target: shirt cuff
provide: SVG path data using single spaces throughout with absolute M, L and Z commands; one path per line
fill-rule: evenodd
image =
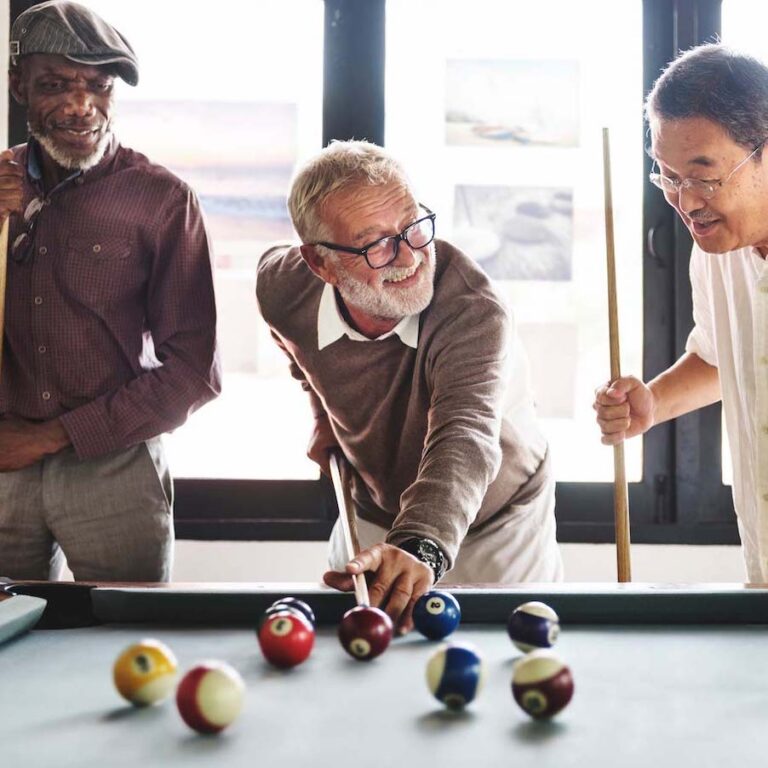
M 107 454 L 119 447 L 115 440 L 108 423 L 105 418 L 102 407 L 96 402 L 92 402 L 64 414 L 59 418 L 73 445 L 76 455 L 81 459 L 88 459 Z

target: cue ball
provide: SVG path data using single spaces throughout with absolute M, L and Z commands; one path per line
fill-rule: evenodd
M 459 604 L 455 597 L 448 592 L 440 591 L 430 591 L 419 598 L 414 606 L 413 615 L 414 624 L 417 630 L 428 639 L 437 640 L 443 639 L 452 633 L 458 626 L 461 618 L 461 612 Z
M 517 660 L 513 668 L 512 691 L 515 700 L 526 713 L 536 719 L 546 719 L 552 717 L 565 708 L 572 698 L 574 690 L 574 682 L 570 669 L 553 651 L 546 649 L 539 649 L 529 653 Z
M 313 648 L 315 637 L 314 629 L 306 618 L 301 614 L 287 609 L 268 615 L 260 628 L 257 635 L 261 650 L 265 658 L 273 665 L 282 668 L 288 668 L 298 665 L 307 659 Z
M 393 633 L 393 623 L 387 614 L 378 608 L 363 606 L 356 606 L 345 613 L 339 626 L 338 635 L 343 648 L 354 658 L 363 661 L 371 660 L 385 651 L 391 641 Z
M 483 686 L 485 677 L 485 664 L 478 651 L 470 645 L 446 644 L 437 649 L 429 659 L 426 669 L 427 684 L 432 694 L 448 708 L 458 710 L 470 703 L 480 692 Z
M 224 662 L 211 660 L 198 663 L 186 673 L 179 684 L 176 695 L 176 700 L 179 713 L 186 724 L 195 731 L 205 734 L 219 733 L 236 719 L 242 708 L 245 687 L 239 672 Z
M 555 611 L 543 602 L 533 601 L 522 604 L 513 611 L 508 620 L 507 629 L 510 638 L 519 649 L 525 652 L 531 651 L 537 648 L 549 648 L 555 643 L 559 635 L 560 629 L 559 618 Z
M 268 611 L 272 608 L 282 607 L 297 611 L 305 616 L 313 627 L 313 629 L 316 625 L 316 620 L 315 615 L 311 607 L 306 602 L 294 597 L 285 597 L 274 602 Z
M 117 658 L 113 667 L 113 679 L 118 692 L 127 700 L 135 706 L 145 706 L 154 704 L 166 698 L 172 693 L 177 677 L 177 661 L 172 651 L 164 644 L 154 639 L 145 639 L 126 648 Z

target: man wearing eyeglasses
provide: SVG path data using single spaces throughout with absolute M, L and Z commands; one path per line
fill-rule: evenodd
M 353 141 L 333 143 L 298 171 L 287 202 L 302 246 L 272 248 L 260 259 L 256 298 L 275 339 L 287 354 L 293 374 L 309 394 L 316 422 L 308 453 L 327 472 L 329 448 L 340 447 L 352 466 L 352 493 L 359 518 L 360 554 L 350 562 L 345 558 L 339 524 L 331 536 L 329 586 L 351 590 L 353 573 L 371 572 L 370 602 L 384 607 L 403 632 L 409 628 L 414 601 L 444 575 L 447 582 L 498 583 L 559 580 L 563 572 L 555 537 L 554 488 L 546 441 L 538 430 L 512 323 L 487 276 L 472 260 L 435 235 L 436 213 L 419 203 L 400 165 L 376 145 Z
M 763 149 L 768 135 L 768 68 L 753 58 L 712 43 L 688 51 L 670 65 L 655 84 L 645 104 L 652 138 L 651 153 L 657 167 L 650 177 L 687 226 L 694 240 L 690 266 L 694 324 L 683 355 L 674 365 L 646 384 L 629 375 L 598 388 L 594 405 L 605 444 L 613 444 L 645 432 L 653 426 L 722 399 L 733 462 L 733 493 L 748 577 L 751 582 L 768 582 L 768 268 L 768 168 Z
M 62 570 L 62 551 L 77 580 L 118 581 L 166 581 L 170 576 L 173 549 L 172 486 L 160 435 L 180 425 L 194 409 L 216 396 L 220 388 L 215 339 L 215 308 L 209 243 L 196 196 L 184 183 L 140 154 L 120 145 L 112 130 L 115 78 L 136 86 L 139 68 L 133 50 L 116 30 L 83 5 L 57 0 L 32 7 L 18 17 L 11 31 L 10 89 L 25 110 L 31 136 L 26 144 L 0 153 L 0 217 L 10 217 L 5 321 L 0 392 L 0 575 L 18 579 L 56 579 Z

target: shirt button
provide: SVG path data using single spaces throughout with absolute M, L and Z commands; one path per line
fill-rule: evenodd
M 40 255 L 44 255 L 43 256 L 47 254 L 47 247 L 43 246 L 41 246 L 38 251 Z
M 48 348 L 44 345 L 40 345 L 38 348 L 38 352 L 41 354 L 42 354 L 46 353 L 47 349 Z
M 101 245 L 99 244 L 95 244 L 92 249 L 94 253 L 99 253 L 101 250 Z
M 34 304 L 36 305 L 40 305 L 43 303 L 43 299 L 41 296 L 38 296 L 34 297 Z
M 80 176 L 79 176 L 75 179 L 75 183 L 78 185 L 82 185 L 84 183 L 84 179 L 82 175 Z
M 51 396 L 50 392 L 46 391 L 42 392 L 42 399 L 46 401 L 50 400 Z

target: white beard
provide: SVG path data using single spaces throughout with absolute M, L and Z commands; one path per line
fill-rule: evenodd
M 38 141 L 45 151 L 56 164 L 65 169 L 75 171 L 75 170 L 86 171 L 98 164 L 103 157 L 112 134 L 110 130 L 106 131 L 102 136 L 91 154 L 85 157 L 76 157 L 59 148 L 50 137 L 30 128 L 31 135 Z
M 337 272 L 338 281 L 336 286 L 345 304 L 350 305 L 375 318 L 390 320 L 399 320 L 407 316 L 417 314 L 424 310 L 432 301 L 434 290 L 434 276 L 435 264 L 433 248 L 430 244 L 428 259 L 422 256 L 420 251 L 415 252 L 421 255 L 420 268 L 422 274 L 418 283 L 407 288 L 396 288 L 390 291 L 382 286 L 374 287 L 351 276 L 340 268 Z M 382 280 L 396 276 L 402 272 L 402 268 L 389 266 L 380 270 Z

